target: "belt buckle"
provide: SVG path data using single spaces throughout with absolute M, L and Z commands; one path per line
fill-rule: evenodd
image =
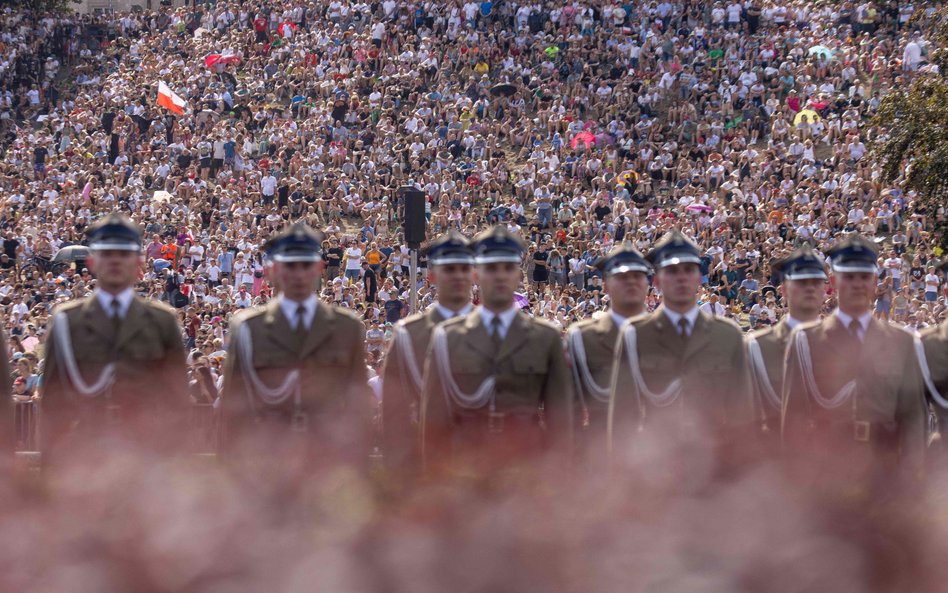
M 306 413 L 299 411 L 297 411 L 292 414 L 291 421 L 291 429 L 293 432 L 302 433 L 308 431 L 308 417 Z
M 504 432 L 504 422 L 505 414 L 494 411 L 490 411 L 488 415 L 488 432 L 492 434 L 499 434 Z
M 871 423 L 864 421 L 854 421 L 854 439 L 858 442 L 869 442 L 871 427 Z

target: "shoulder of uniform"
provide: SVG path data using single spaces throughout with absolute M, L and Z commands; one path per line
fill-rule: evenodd
M 338 319 L 344 323 L 357 324 L 360 326 L 364 327 L 364 321 L 356 313 L 347 308 L 320 302 L 319 307 L 325 306 L 328 307 L 330 312 Z
M 936 325 L 925 328 L 921 331 L 920 335 L 923 340 L 933 340 L 939 338 L 943 330 L 942 325 Z
M 721 316 L 715 316 L 707 320 L 711 323 L 711 327 L 715 329 L 722 329 L 729 332 L 734 332 L 743 338 L 744 333 L 740 325 L 732 319 Z
M 424 324 L 426 321 L 426 315 L 423 311 L 418 313 L 415 313 L 405 318 L 398 321 L 395 325 L 407 328 L 419 324 Z
M 920 332 L 915 329 L 899 323 L 881 321 L 883 326 L 889 328 L 888 331 L 889 331 L 897 336 L 901 336 L 901 339 L 913 339 L 920 336 Z
M 764 339 L 774 333 L 776 326 L 770 326 L 761 329 L 755 330 L 747 334 L 747 338 L 752 338 L 756 340 Z
M 77 311 L 86 303 L 88 299 L 95 298 L 90 296 L 71 300 L 55 305 L 51 313 L 55 314 L 61 312 L 68 314 Z
M 591 319 L 585 319 L 576 322 L 570 325 L 570 329 L 574 328 L 579 331 L 585 331 L 590 330 L 594 328 L 598 322 L 598 319 L 589 318 Z
M 242 309 L 232 314 L 229 322 L 231 327 L 235 327 L 239 324 L 255 319 L 262 319 L 266 312 L 266 307 L 262 306 L 258 306 L 256 307 L 250 307 Z
M 541 319 L 531 318 L 530 321 L 535 327 L 539 328 L 543 332 L 547 332 L 556 336 L 559 337 L 561 333 L 561 329 L 557 326 L 547 321 Z
M 462 317 L 455 317 L 451 319 L 440 322 L 436 327 L 443 328 L 444 331 L 449 333 L 452 332 L 460 331 L 465 325 L 466 316 Z
M 164 314 L 168 314 L 174 316 L 176 315 L 175 309 L 167 304 L 157 300 L 137 297 L 142 304 L 150 311 L 156 311 Z

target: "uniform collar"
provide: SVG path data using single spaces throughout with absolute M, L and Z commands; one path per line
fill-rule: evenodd
M 113 299 L 118 299 L 119 305 L 119 316 L 124 319 L 127 315 L 129 308 L 134 297 L 134 291 L 132 287 L 128 287 L 116 295 L 113 295 L 100 289 L 95 290 L 96 297 L 100 305 L 107 315 L 112 316 L 112 303 Z
M 872 315 L 871 311 L 868 311 L 857 318 L 857 320 L 863 333 L 867 331 Z M 844 327 L 849 328 L 852 321 L 853 317 L 837 309 L 835 313 L 837 317 Z
M 480 314 L 484 324 L 490 332 L 491 325 L 495 316 L 500 317 L 501 332 L 505 335 L 511 324 L 519 309 L 515 303 L 508 309 L 498 314 L 490 311 L 483 307 L 480 308 Z
M 681 314 L 671 310 L 666 307 L 663 308 L 665 315 L 667 315 L 671 322 L 674 328 L 678 329 L 679 320 L 683 317 L 688 320 L 689 331 L 693 330 L 700 311 L 697 306 L 695 306 L 684 314 Z
M 311 294 L 303 302 L 298 302 L 288 298 L 282 293 L 279 298 L 280 302 L 280 308 L 292 328 L 296 327 L 296 317 L 298 308 L 301 304 L 305 308 L 304 323 L 308 329 L 311 327 L 318 303 L 318 299 L 315 294 Z
M 609 313 L 616 326 L 621 326 L 629 317 L 624 316 L 619 314 L 610 308 Z
M 459 310 L 455 311 L 444 306 L 439 301 L 435 306 L 439 314 L 445 319 L 450 319 L 456 316 L 465 316 L 471 312 L 473 308 L 473 304 L 469 302 Z

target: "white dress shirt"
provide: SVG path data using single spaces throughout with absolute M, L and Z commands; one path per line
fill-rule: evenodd
M 610 308 L 609 313 L 617 327 L 621 327 L 622 325 L 629 317 L 624 316 L 617 313 Z
M 297 319 L 297 311 L 299 306 L 303 305 L 305 309 L 303 320 L 306 329 L 310 329 L 315 315 L 318 300 L 316 294 L 311 294 L 304 302 L 299 302 L 292 300 L 281 294 L 280 299 L 280 306 L 281 310 L 288 321 L 291 328 L 296 329 Z
M 495 316 L 500 317 L 500 325 L 499 329 L 502 339 L 505 339 L 513 320 L 520 308 L 514 304 L 511 308 L 498 314 L 492 312 L 483 307 L 480 308 L 481 317 L 488 334 L 491 335 L 493 331 L 492 323 Z
M 859 324 L 858 337 L 860 341 L 864 341 L 869 322 L 870 322 L 872 315 L 871 311 L 868 311 L 857 318 Z M 844 327 L 848 330 L 853 319 L 854 318 L 838 309 L 834 312 Z
M 101 289 L 95 291 L 95 293 L 100 305 L 109 317 L 113 315 L 112 303 L 113 299 L 118 299 L 119 305 L 119 315 L 123 320 L 127 315 L 128 311 L 135 294 L 132 287 L 128 287 L 120 293 L 113 295 Z
M 679 331 L 679 321 L 683 316 L 688 322 L 688 327 L 687 332 L 689 337 L 693 333 L 695 324 L 699 314 L 699 308 L 696 306 L 683 315 L 664 307 L 664 312 L 671 322 L 676 331 Z
M 456 316 L 465 316 L 471 312 L 473 308 L 473 303 L 468 303 L 458 311 L 455 311 L 444 306 L 438 302 L 435 306 L 440 315 L 445 319 L 451 319 Z

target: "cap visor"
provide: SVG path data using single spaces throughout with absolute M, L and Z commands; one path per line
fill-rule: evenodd
M 628 272 L 635 272 L 650 273 L 651 269 L 647 266 L 640 264 L 624 264 L 611 268 L 606 271 L 607 276 Z
M 815 279 L 819 279 L 828 280 L 827 276 L 824 272 L 816 271 L 808 272 L 802 272 L 792 273 L 784 275 L 784 280 L 798 280 Z
M 847 273 L 845 272 L 860 273 L 878 273 L 878 267 L 874 264 L 866 264 L 855 263 L 851 264 L 833 264 L 832 268 L 834 272 L 840 272 Z
M 475 262 L 475 258 L 471 256 L 445 256 L 447 257 L 433 258 L 429 259 L 429 264 L 432 265 L 465 264 L 473 265 Z
M 521 263 L 523 257 L 513 254 L 505 254 L 503 255 L 495 255 L 477 256 L 474 261 L 478 264 L 483 264 L 507 262 L 514 263 Z
M 286 263 L 299 262 L 315 262 L 322 261 L 322 255 L 317 253 L 318 254 L 280 254 L 272 256 L 271 259 L 276 262 Z
M 89 249 L 93 251 L 104 251 L 108 250 L 127 251 L 134 251 L 136 252 L 141 251 L 141 244 L 130 242 L 118 242 L 114 243 L 102 242 L 97 243 L 93 243 L 89 245 Z
M 673 257 L 662 260 L 657 267 L 660 268 L 664 268 L 669 266 L 689 263 L 698 264 L 700 265 L 701 261 L 699 257 L 695 256 L 682 256 L 680 257 Z

